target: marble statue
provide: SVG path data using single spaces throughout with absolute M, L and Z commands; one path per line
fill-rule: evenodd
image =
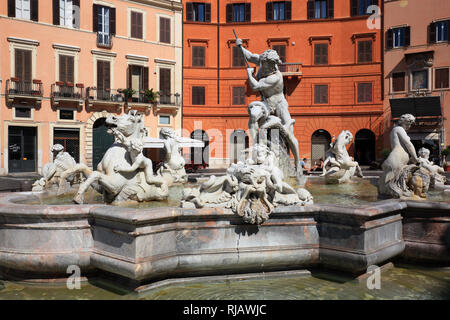
M 185 170 L 185 160 L 181 153 L 182 151 L 181 143 L 186 142 L 192 142 L 194 143 L 199 141 L 188 138 L 177 136 L 173 130 L 169 128 L 162 128 L 160 132 L 162 139 L 164 139 L 164 148 L 166 152 L 166 159 L 163 165 L 159 168 L 158 172 L 170 185 L 173 183 L 187 183 L 187 174 Z
M 313 203 L 313 198 L 307 190 L 301 188 L 296 190 L 283 180 L 284 176 L 278 165 L 275 153 L 264 144 L 255 144 L 252 148 L 250 155 L 246 160 L 231 165 L 227 170 L 227 175 L 219 177 L 212 176 L 198 188 L 184 188 L 182 207 L 216 207 L 227 208 L 241 216 L 246 223 L 255 224 L 261 224 L 267 220 L 275 207 L 282 205 L 304 205 Z
M 414 116 L 410 114 L 403 114 L 400 118 L 390 133 L 390 141 L 392 150 L 388 157 L 382 164 L 383 173 L 379 180 L 378 189 L 380 195 L 403 199 L 412 199 L 419 200 L 426 199 L 426 194 L 430 185 L 431 175 L 430 171 L 422 165 L 417 156 L 415 148 L 411 142 L 407 132 L 415 120 Z
M 327 152 L 323 167 L 323 171 L 322 176 L 325 176 L 326 183 L 332 184 L 345 183 L 350 181 L 351 177 L 355 175 L 359 177 L 363 177 L 362 171 L 358 163 L 351 158 L 347 151 L 347 145 L 352 142 L 353 136 L 351 132 L 347 130 L 343 130 L 338 136 L 335 141 L 331 143 L 330 148 Z
M 265 136 L 258 131 L 262 130 L 265 132 L 270 129 L 278 130 L 281 136 L 287 143 L 294 156 L 296 170 L 298 175 L 302 175 L 302 170 L 299 152 L 299 145 L 294 133 L 294 121 L 289 112 L 288 104 L 283 92 L 283 77 L 277 65 L 282 63 L 277 52 L 271 49 L 264 51 L 261 55 L 255 54 L 242 47 L 242 40 L 238 38 L 235 44 L 240 47 L 246 61 L 259 65 L 259 69 L 255 78 L 253 75 L 254 68 L 247 67 L 248 80 L 251 88 L 261 93 L 261 101 L 255 101 L 249 104 L 248 110 L 249 114 L 249 129 L 252 140 L 254 143 L 258 142 L 258 135 L 261 137 Z M 264 141 L 259 141 L 260 144 Z
M 75 173 L 80 172 L 86 177 L 86 180 L 80 184 L 78 191 L 73 200 L 76 203 L 81 204 L 84 200 L 84 194 L 89 187 L 93 187 L 96 191 L 103 194 L 105 203 L 109 203 L 116 204 L 127 201 L 144 201 L 163 200 L 168 198 L 168 183 L 160 176 L 153 176 L 151 160 L 145 157 L 142 153 L 142 149 L 143 139 L 146 133 L 142 116 L 134 110 L 130 110 L 128 114 L 124 114 L 119 117 L 113 116 L 109 116 L 106 120 L 105 124 L 108 129 L 108 133 L 112 134 L 115 138 L 115 142 L 106 152 L 95 172 L 83 164 L 77 164 L 73 169 L 65 171 L 61 177 L 61 181 L 67 176 Z
M 60 178 L 63 172 L 67 170 L 72 169 L 76 164 L 75 159 L 68 153 L 64 151 L 64 147 L 60 144 L 56 144 L 52 146 L 51 151 L 53 154 L 53 162 L 49 162 L 44 165 L 42 171 L 43 177 L 33 183 L 32 191 L 41 191 L 49 189 L 54 185 L 58 185 L 60 182 Z M 73 174 L 65 177 L 65 179 L 61 182 L 63 183 L 72 185 L 80 182 L 80 174 Z
M 419 158 L 418 159 L 422 166 L 426 168 L 430 171 L 431 175 L 430 188 L 434 188 L 438 187 L 443 188 L 446 182 L 446 177 L 443 175 L 445 172 L 443 168 L 439 166 L 434 164 L 433 162 L 429 160 L 430 151 L 426 148 L 422 148 L 418 150 L 418 154 Z

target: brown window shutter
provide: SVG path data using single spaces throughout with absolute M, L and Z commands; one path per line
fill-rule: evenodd
M 435 43 L 436 41 L 436 24 L 434 22 L 429 25 L 429 43 Z
M 435 72 L 435 88 L 438 89 L 449 88 L 449 68 L 443 68 L 441 69 L 436 69 Z
M 110 33 L 111 35 L 115 35 L 116 33 L 116 9 L 114 8 L 109 8 L 110 12 Z
M 15 49 L 15 77 L 21 81 L 25 80 L 23 78 L 23 50 L 17 49 Z
M 410 46 L 410 26 L 406 26 L 404 31 L 405 37 L 405 47 Z
M 209 3 L 205 3 L 205 22 L 211 22 L 211 4 Z
M 171 20 L 167 18 L 165 20 L 166 25 L 165 32 L 166 39 L 166 43 L 170 43 L 171 42 L 171 38 L 170 34 L 171 32 L 171 28 L 170 24 Z
M 358 14 L 358 0 L 350 0 L 350 15 L 353 16 L 357 16 Z
M 266 5 L 266 21 L 272 21 L 273 19 L 273 2 L 267 2 Z
M 323 49 L 322 54 L 322 63 L 324 64 L 328 64 L 328 46 L 327 44 L 323 44 L 322 51 Z
M 334 16 L 334 0 L 327 0 L 327 18 L 333 18 Z
M 19 78 L 21 82 L 22 81 L 31 81 L 32 79 L 32 68 L 31 51 L 29 50 L 15 49 L 15 76 Z
M 149 68 L 147 67 L 143 67 L 143 80 L 142 78 L 143 86 L 143 90 L 145 90 L 149 89 Z
M 160 90 L 161 94 L 166 96 L 168 97 L 171 93 L 171 84 L 170 69 L 162 68 L 160 68 Z
M 226 22 L 231 22 L 233 21 L 233 17 L 232 4 L 227 4 L 226 7 Z
M 98 32 L 98 8 L 99 6 L 95 4 L 93 4 L 93 32 Z
M 170 43 L 170 19 L 166 18 L 160 17 L 160 42 L 169 43 Z
M 58 0 L 53 0 L 53 24 L 56 25 L 60 25 L 60 5 L 59 7 L 60 1 Z
M 285 1 L 285 20 L 291 20 L 291 16 L 292 16 L 291 12 L 292 2 L 290 1 Z
M 99 60 L 97 60 L 97 89 L 100 90 L 104 89 L 103 85 L 104 81 L 104 77 L 103 76 L 104 72 L 103 67 L 103 61 Z
M 244 21 L 249 22 L 251 21 L 251 4 L 249 3 L 245 3 L 245 10 L 244 8 L 245 17 Z
M 105 61 L 103 62 L 104 68 L 104 80 L 105 88 L 110 88 L 110 63 L 109 61 Z
M 404 91 L 405 89 L 405 73 L 401 72 L 403 73 L 393 73 L 392 76 L 392 83 L 393 91 L 395 92 Z
M 65 81 L 72 82 L 73 84 L 74 80 L 74 57 L 72 56 L 68 56 L 66 57 L 67 73 L 67 80 Z
M 189 3 L 186 3 L 186 20 L 188 21 L 192 21 L 193 19 L 193 4 L 191 2 L 187 2 Z
M 67 70 L 66 64 L 67 60 L 64 58 L 67 57 L 63 55 L 59 55 L 59 81 L 66 81 L 66 68 Z
M 133 66 L 132 65 L 128 65 L 126 72 L 127 85 L 126 83 L 127 88 L 130 88 L 132 84 L 132 73 L 133 69 L 132 71 Z
M 8 17 L 15 17 L 15 11 L 16 13 L 15 9 L 16 10 L 15 0 L 8 0 Z
M 38 21 L 39 12 L 38 9 L 39 9 L 38 0 L 31 0 L 30 3 L 30 19 L 33 21 Z
M 314 1 L 308 1 L 307 4 L 307 18 L 310 19 L 314 19 L 315 15 L 315 5 Z
M 390 29 L 386 31 L 386 46 L 388 49 L 392 49 L 393 47 L 393 31 L 394 30 Z

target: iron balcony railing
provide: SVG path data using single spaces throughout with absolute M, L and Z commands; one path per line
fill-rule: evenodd
M 280 65 L 279 66 L 280 72 L 284 75 L 302 75 L 302 63 L 284 63 Z
M 127 100 L 127 102 L 137 103 L 150 104 L 157 102 L 156 101 L 155 99 L 149 99 L 145 93 L 144 91 L 137 93 L 136 93 L 130 98 L 125 100 Z
M 31 81 L 22 81 L 17 78 L 12 78 L 6 81 L 6 96 L 34 96 L 43 97 L 43 92 L 42 81 L 35 79 Z
M 84 99 L 84 95 L 83 91 L 84 85 L 79 83 L 75 84 L 66 82 L 57 82 L 51 85 L 51 97 L 55 99 L 77 99 L 79 100 Z
M 124 102 L 124 98 L 123 94 L 119 92 L 116 89 L 104 88 L 88 87 L 86 90 L 86 96 L 87 100 L 93 101 L 108 102 L 112 102 L 119 103 Z
M 107 48 L 112 48 L 113 43 L 112 36 L 111 34 L 107 33 L 97 32 L 97 45 L 98 47 Z
M 171 94 L 160 93 L 158 97 L 157 102 L 158 104 L 175 106 L 179 106 L 181 101 L 180 100 L 181 96 L 179 93 Z

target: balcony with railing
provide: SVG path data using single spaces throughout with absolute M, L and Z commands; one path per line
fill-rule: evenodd
M 112 48 L 113 44 L 113 39 L 112 34 L 107 33 L 97 32 L 97 46 L 101 48 L 105 48 L 109 49 Z
M 301 77 L 302 75 L 302 63 L 284 63 L 278 66 L 283 76 L 290 77 Z
M 61 82 L 59 81 L 51 85 L 51 100 L 52 106 L 57 107 L 63 105 L 77 105 L 77 107 L 82 107 L 84 100 L 84 85 L 80 83 L 75 84 L 68 82 Z
M 159 111 L 158 112 L 162 109 L 163 109 L 174 112 L 174 113 L 178 112 L 179 108 L 181 104 L 181 96 L 179 93 L 171 94 L 160 93 L 156 102 L 156 111 Z
M 124 103 L 125 99 L 122 93 L 115 89 L 106 88 L 86 87 L 86 106 L 90 109 L 96 106 L 103 108 L 108 107 L 115 107 L 119 113 Z
M 41 80 L 34 79 L 31 81 L 23 81 L 18 78 L 11 78 L 6 81 L 5 95 L 7 104 L 9 105 L 13 104 L 32 105 L 36 105 L 40 107 L 42 101 L 43 93 L 43 89 Z
M 133 94 L 131 97 L 127 97 L 126 93 L 125 95 L 126 99 L 125 104 L 125 112 L 127 112 L 132 109 L 143 109 L 147 115 L 149 113 L 152 106 L 157 102 L 156 97 L 156 93 L 149 93 L 149 91 L 143 90 Z

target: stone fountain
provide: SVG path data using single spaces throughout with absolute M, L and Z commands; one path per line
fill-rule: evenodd
M 138 291 L 154 281 L 184 277 L 252 273 L 313 268 L 319 266 L 358 275 L 366 272 L 370 266 L 383 264 L 395 257 L 423 263 L 434 262 L 448 266 L 450 262 L 450 202 L 412 201 L 417 195 L 421 198 L 433 176 L 437 186 L 439 170 L 427 161 L 425 153 L 419 160 L 411 148 L 399 146 L 398 141 L 408 142 L 406 131 L 410 116 L 403 117 L 391 134 L 393 150 L 385 165 L 379 188 L 393 199 L 349 206 L 333 203 L 314 203 L 311 194 L 304 188 L 295 189 L 285 179 L 272 145 L 263 139 L 255 142 L 247 159 L 230 167 L 224 176 L 211 178 L 199 186 L 185 187 L 179 206 L 162 206 L 154 208 L 141 208 L 110 205 L 146 202 L 164 203 L 175 181 L 185 181 L 180 162 L 176 161 L 183 139 L 168 132 L 164 144 L 170 154 L 165 165 L 155 174 L 151 169 L 151 160 L 144 156 L 145 132 L 141 115 L 132 111 L 120 117 L 109 117 L 106 123 L 115 140 L 95 171 L 82 164 L 70 163 L 53 174 L 45 174 L 43 186 L 57 183 L 62 193 L 74 175 L 84 176 L 72 204 L 40 205 L 43 191 L 0 194 L 0 276 L 6 279 L 51 279 L 67 276 L 67 269 L 76 265 L 87 277 L 94 270 L 98 276 L 122 280 Z M 269 50 L 261 55 L 246 53 L 251 61 L 259 62 L 261 66 L 256 80 L 248 69 L 251 87 L 262 90 L 264 99 L 249 106 L 250 126 L 256 135 L 267 129 L 278 129 L 288 145 L 294 145 L 292 120 L 288 114 L 281 114 L 288 109 L 282 97 L 282 78 L 277 66 L 278 61 L 276 52 Z M 355 174 L 357 166 L 344 150 L 350 136 L 344 131 L 334 144 L 328 162 L 342 177 Z M 83 194 L 91 187 L 102 194 L 103 203 L 83 204 Z M 58 154 L 49 169 L 68 157 Z M 263 87 L 266 82 L 272 83 L 276 88 Z M 411 168 L 408 162 L 411 157 L 415 162 Z

